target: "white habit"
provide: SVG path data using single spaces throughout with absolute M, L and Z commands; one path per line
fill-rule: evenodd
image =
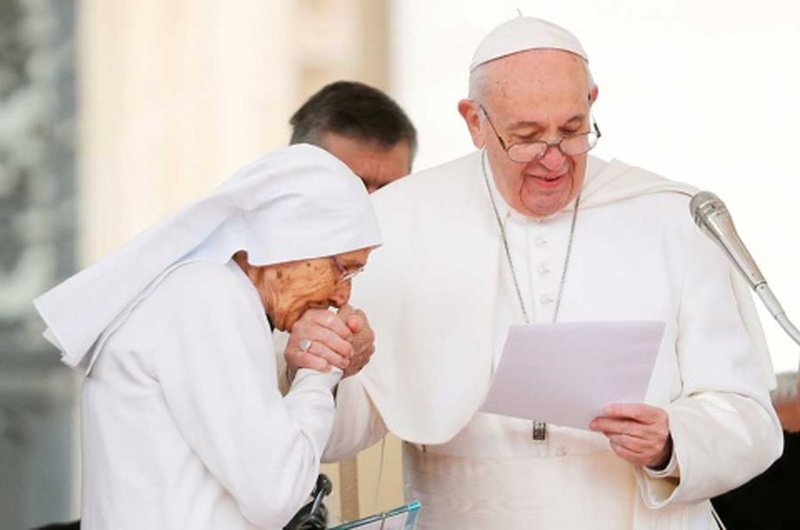
M 657 320 L 667 323 L 646 402 L 668 411 L 675 456 L 665 476 L 635 467 L 613 454 L 604 435 L 550 425 L 546 442 L 532 441 L 530 421 L 479 413 L 509 325 L 522 319 L 477 152 L 436 168 L 404 178 L 372 196 L 386 242 L 354 289 L 353 304 L 365 310 L 377 335 L 375 357 L 359 375 L 341 382 L 338 392 L 336 421 L 325 459 L 337 459 L 380 438 L 387 429 L 403 440 L 406 496 L 422 501 L 421 529 L 476 530 L 516 528 L 571 529 L 715 529 L 708 498 L 739 485 L 766 468 L 781 452 L 781 430 L 767 394 L 774 377 L 750 296 L 721 253 L 691 222 L 686 187 L 616 161 L 608 163 L 590 157 L 558 321 Z M 559 286 L 573 206 L 539 222 L 511 211 L 493 189 L 506 229 L 525 304 L 536 322 L 550 322 Z
M 83 481 L 82 527 L 89 529 L 280 529 L 307 498 L 318 475 L 320 454 L 328 438 L 334 410 L 331 388 L 338 382 L 339 374 L 302 370 L 285 399 L 278 390 L 270 330 L 257 291 L 236 263 L 221 264 L 197 262 L 176 267 L 131 313 L 123 325 L 108 339 L 90 375 L 84 382 L 82 400 Z
M 215 190 L 145 232 L 109 256 L 72 277 L 37 299 L 34 304 L 48 326 L 45 336 L 62 351 L 62 361 L 86 374 L 82 398 L 82 526 L 85 530 L 130 529 L 281 529 L 308 498 L 317 478 L 320 456 L 329 434 L 334 412 L 332 389 L 342 373 L 322 374 L 302 369 L 285 399 L 278 392 L 275 361 L 265 307 L 254 284 L 231 258 L 238 250 L 246 251 L 249 265 L 259 266 L 333 255 L 380 245 L 380 236 L 365 188 L 348 167 L 324 150 L 304 144 L 275 152 L 241 169 Z

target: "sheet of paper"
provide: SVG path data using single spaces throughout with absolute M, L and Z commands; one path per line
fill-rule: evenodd
M 482 411 L 548 422 L 587 430 L 591 420 L 600 415 L 607 404 L 618 402 L 643 402 L 665 327 L 664 322 L 644 321 L 624 321 L 620 322 L 587 322 L 515 325 L 510 328 L 502 355 Z

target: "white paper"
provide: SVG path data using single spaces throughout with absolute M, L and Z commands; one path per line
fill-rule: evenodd
M 644 321 L 623 321 L 619 322 L 587 322 L 515 325 L 510 328 L 502 355 L 482 411 L 487 412 L 542 421 L 559 425 L 587 429 L 590 422 L 602 414 L 604 407 L 612 403 L 640 403 L 644 400 L 665 327 L 664 322 Z

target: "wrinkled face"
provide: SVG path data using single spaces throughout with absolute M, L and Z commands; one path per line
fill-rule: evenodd
M 258 267 L 243 267 L 260 294 L 268 315 L 274 326 L 280 330 L 290 330 L 292 326 L 306 310 L 314 308 L 326 309 L 331 306 L 338 307 L 346 304 L 350 298 L 351 288 L 351 281 L 339 282 L 342 274 L 330 256 Z M 370 248 L 340 254 L 336 256 L 339 262 L 347 272 L 366 266 Z
M 518 163 L 510 160 L 478 104 L 482 104 L 507 146 L 519 142 L 538 140 L 556 142 L 565 136 L 590 131 L 590 106 L 596 96 L 596 89 L 590 90 L 585 66 L 577 56 L 560 50 L 532 50 L 515 54 L 496 60 L 481 67 L 486 69 L 478 101 L 462 100 L 459 104 L 459 110 L 466 121 L 474 143 L 479 148 L 485 146 L 489 163 L 498 189 L 510 206 L 521 213 L 533 217 L 544 217 L 559 211 L 571 201 L 582 187 L 585 175 L 587 155 L 565 156 L 555 147 L 550 147 L 540 159 L 525 163 Z
M 401 141 L 390 147 L 386 147 L 378 142 L 367 141 L 331 133 L 325 133 L 320 140 L 320 146 L 325 149 L 345 163 L 365 184 L 369 193 L 373 192 L 395 180 L 407 175 L 410 171 L 412 159 L 411 149 L 407 141 Z

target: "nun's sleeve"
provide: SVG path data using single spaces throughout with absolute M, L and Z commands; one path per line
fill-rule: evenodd
M 287 396 L 283 399 L 277 387 L 275 359 L 268 326 L 256 291 L 243 276 L 238 277 L 231 268 L 210 264 L 194 264 L 186 267 L 193 277 L 181 282 L 172 293 L 166 284 L 169 306 L 162 341 L 164 355 L 156 359 L 156 371 L 169 409 L 181 434 L 212 474 L 235 499 L 244 517 L 257 527 L 281 528 L 301 506 L 312 490 L 318 473 L 321 454 L 329 436 L 334 412 L 332 389 L 339 379 L 339 373 L 320 374 L 312 371 L 301 371 Z M 186 285 L 196 286 L 187 291 Z
M 336 393 L 336 410 L 332 433 L 322 457 L 322 462 L 333 462 L 353 457 L 360 451 L 367 448 L 381 440 L 388 432 L 384 423 L 360 381 L 360 374 L 341 380 Z

